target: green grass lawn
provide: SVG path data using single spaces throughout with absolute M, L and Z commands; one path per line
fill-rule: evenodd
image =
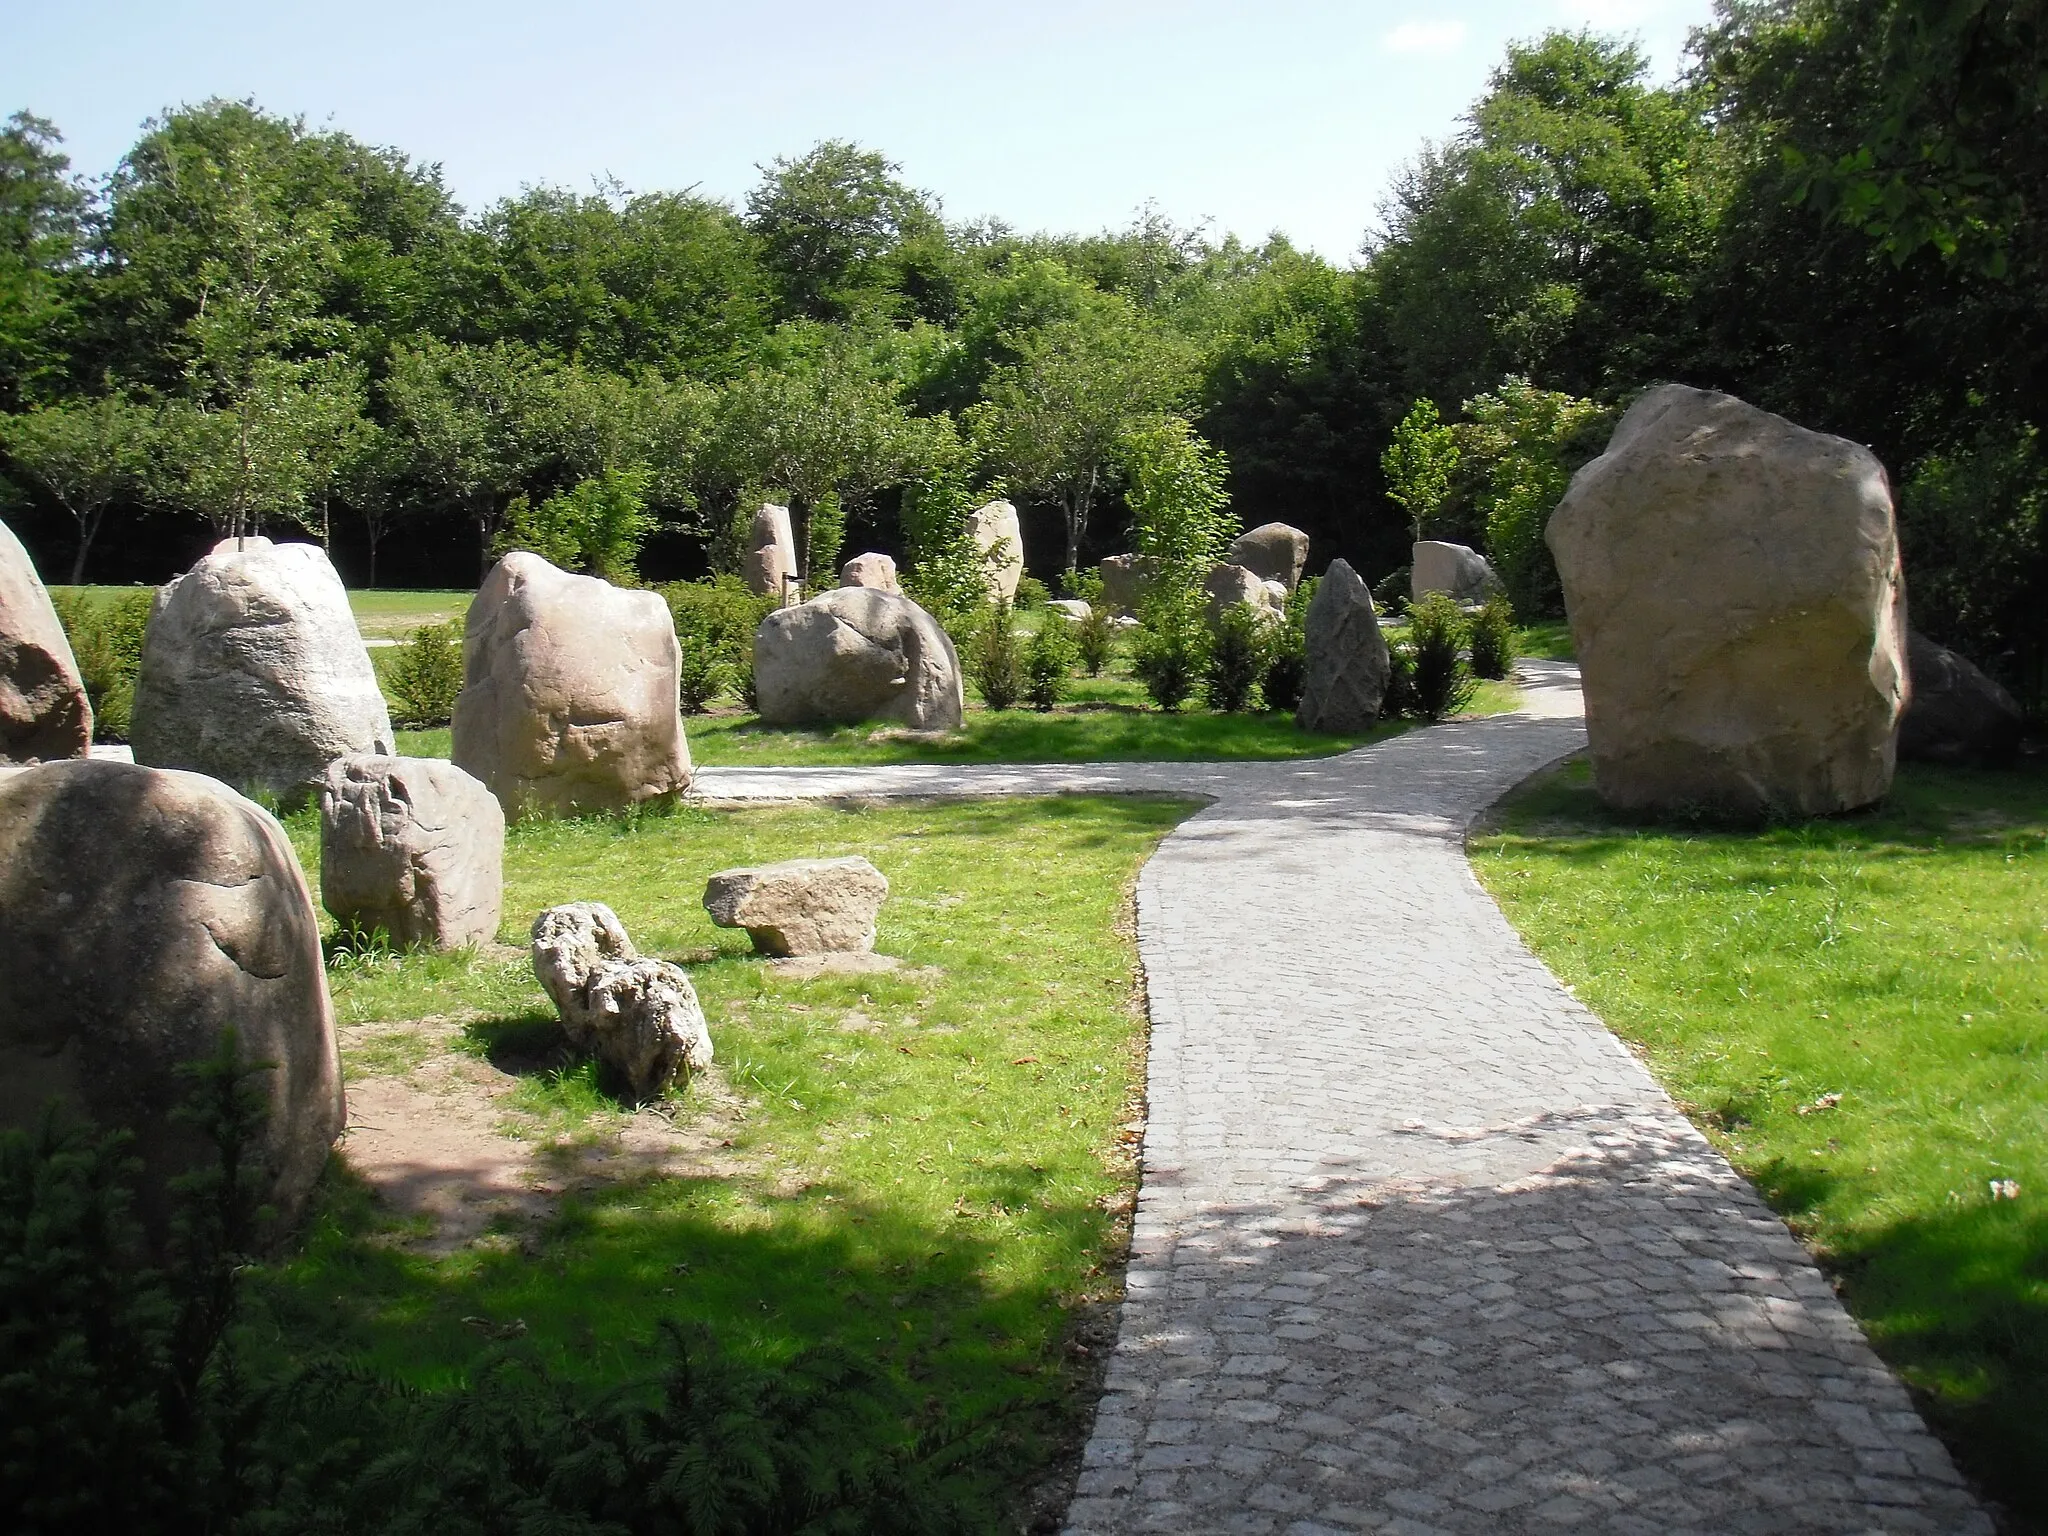
M 465 616 L 474 591 L 420 591 L 380 589 L 349 591 L 349 601 L 360 631 L 367 637 L 403 639 L 417 627 L 451 621 L 460 622 Z
M 1471 846 L 1473 867 L 1535 951 L 1646 1059 L 1673 1095 L 1813 1247 L 1879 1351 L 1907 1380 L 1966 1469 L 2036 1530 L 2048 1529 L 2048 978 L 2048 781 L 2038 768 L 1995 773 L 1903 767 L 1890 802 L 1879 811 L 1753 833 L 1632 824 L 1603 810 L 1578 762 L 1519 791 Z
M 457 1381 L 489 1344 L 475 1320 L 524 1330 L 522 1344 L 567 1376 L 603 1383 L 638 1373 L 655 1320 L 673 1315 L 708 1323 L 731 1351 L 769 1363 L 826 1340 L 876 1362 L 948 1413 L 1005 1416 L 978 1470 L 993 1501 L 1028 1485 L 1092 1409 L 1085 1357 L 1070 1347 L 1074 1325 L 1116 1294 L 1142 1084 L 1143 1018 L 1129 918 L 1131 882 L 1159 838 L 1192 808 L 1184 801 L 1114 797 L 869 810 L 783 809 L 521 824 L 507 836 L 504 941 L 521 944 L 534 912 L 572 898 L 611 903 L 643 951 L 687 962 L 713 1030 L 719 1066 L 680 1103 L 683 1119 L 724 1101 L 730 1171 L 718 1176 L 628 1181 L 606 1193 L 571 1199 L 540 1233 L 435 1258 L 393 1243 L 364 1200 L 332 1188 L 302 1256 L 261 1287 L 293 1353 L 336 1348 L 429 1389 Z M 513 1099 L 522 1135 L 594 1136 L 626 1122 L 584 1066 L 553 1072 L 522 1065 L 558 1028 L 524 957 L 467 954 L 342 962 L 331 976 L 349 1075 L 419 1068 L 435 1053 L 424 1019 L 461 1022 L 455 1046 L 526 1073 Z M 799 981 L 772 975 L 741 934 L 712 927 L 699 902 L 706 877 L 735 863 L 853 853 L 872 859 L 892 881 L 876 947 L 907 962 L 901 971 Z M 305 867 L 317 871 L 317 821 L 303 812 L 288 823 Z

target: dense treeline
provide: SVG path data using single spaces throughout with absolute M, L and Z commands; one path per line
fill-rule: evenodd
M 389 584 L 466 581 L 516 517 L 592 480 L 629 485 L 659 523 L 641 563 L 651 577 L 691 574 L 730 559 L 734 514 L 768 493 L 790 499 L 814 564 L 866 546 L 942 564 L 965 507 L 998 488 L 1024 507 L 1031 567 L 1045 578 L 1130 544 L 1130 445 L 1178 418 L 1224 455 L 1235 516 L 1293 522 L 1376 581 L 1400 567 L 1417 528 L 1486 545 L 1526 611 L 1556 602 L 1540 524 L 1570 468 L 1598 449 L 1616 407 L 1661 378 L 1714 386 L 1875 447 L 1899 483 L 1916 622 L 2041 698 L 2048 629 L 2038 428 L 2045 415 L 2048 39 L 2039 0 L 1728 0 L 1677 83 L 1657 86 L 1630 45 L 1559 33 L 1511 49 L 1458 133 L 1410 162 L 1354 268 L 1337 268 L 1275 236 L 1254 247 L 1143 216 L 1127 231 L 1078 238 L 952 223 L 885 158 L 836 141 L 768 167 L 741 209 L 691 194 L 536 189 L 470 217 L 453 203 L 435 167 L 233 102 L 208 102 L 156 121 L 104 184 L 71 178 L 54 126 L 19 113 L 0 137 L 0 448 L 19 525 L 49 576 L 159 580 L 224 530 L 298 525 L 330 540 L 349 579 Z

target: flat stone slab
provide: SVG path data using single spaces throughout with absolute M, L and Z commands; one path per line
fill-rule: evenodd
M 873 948 L 877 916 L 889 890 L 887 878 L 865 858 L 800 859 L 721 871 L 708 880 L 703 902 L 715 925 L 745 928 L 759 953 L 781 957 L 866 952 Z
M 1585 743 L 1572 667 L 1522 662 L 1523 713 L 1435 726 L 1330 759 L 1260 764 L 913 765 L 871 770 L 706 770 L 697 787 L 711 799 L 888 798 L 1079 792 L 1182 792 L 1212 801 L 1163 841 L 1138 883 L 1139 940 L 1152 1024 L 1140 1193 L 1118 1341 L 1068 1520 L 1069 1532 L 1725 1532 L 1993 1531 L 1948 1458 L 1799 1244 L 1614 1036 L 1531 955 L 1472 876 L 1462 846 L 1468 820 L 1522 779 Z

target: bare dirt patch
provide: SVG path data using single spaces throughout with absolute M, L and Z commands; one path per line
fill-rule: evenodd
M 445 1254 L 487 1235 L 545 1220 L 563 1195 L 656 1178 L 729 1177 L 751 1170 L 728 1149 L 745 1106 L 715 1069 L 693 1080 L 684 1099 L 644 1109 L 609 1111 L 568 1132 L 550 1131 L 512 1102 L 524 1073 L 516 1062 L 500 1066 L 459 1047 L 463 1021 L 442 1018 L 405 1023 L 369 1022 L 340 1030 L 344 1062 L 355 1053 L 375 1066 L 347 1074 L 348 1125 L 340 1148 L 349 1165 L 399 1217 L 411 1218 L 405 1245 Z M 410 1034 L 410 1064 L 394 1060 L 393 1036 Z

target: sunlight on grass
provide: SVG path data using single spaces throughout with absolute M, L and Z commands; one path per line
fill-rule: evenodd
M 1662 1082 L 1823 1258 L 1875 1345 L 1915 1388 L 1970 1473 L 2034 1519 L 2048 1514 L 2048 1493 L 2036 1474 L 2048 1461 L 2048 976 L 2048 780 L 2036 770 L 2000 773 L 1903 768 L 1890 804 L 1876 812 L 1751 833 L 1630 824 L 1600 807 L 1581 762 L 1521 790 L 1500 812 L 1499 829 L 1472 841 L 1473 867 L 1533 949 L 1624 1038 L 1642 1047 Z
M 517 1320 L 542 1358 L 575 1377 L 615 1380 L 640 1367 L 635 1345 L 663 1315 L 706 1321 L 733 1350 L 770 1361 L 828 1339 L 876 1360 L 953 1411 L 1016 1414 L 1009 1464 L 988 1467 L 990 1479 L 1029 1474 L 1052 1437 L 1085 1421 L 1068 1340 L 1075 1318 L 1115 1295 L 1122 1216 L 1130 1209 L 1144 1033 L 1128 898 L 1137 867 L 1190 804 L 1121 796 L 872 810 L 788 809 L 527 823 L 507 836 L 504 944 L 523 944 L 530 917 L 547 904 L 587 898 L 612 904 L 642 950 L 688 963 L 716 1039 L 718 1084 L 739 1100 L 726 1134 L 730 1175 L 636 1180 L 565 1203 L 557 1220 L 533 1238 L 438 1259 L 390 1246 L 361 1202 L 335 1192 L 306 1252 L 271 1288 L 300 1350 L 331 1343 L 428 1387 L 456 1380 L 486 1345 L 466 1319 Z M 800 981 L 772 974 L 740 933 L 713 928 L 700 903 L 706 877 L 735 863 L 849 853 L 871 858 L 892 881 L 876 947 L 906 962 L 901 970 Z M 332 980 L 342 1020 L 380 1022 L 344 1062 L 349 1073 L 404 1066 L 406 1019 L 467 1019 L 454 1049 L 516 1065 L 560 1038 L 524 956 L 498 949 L 447 956 L 401 955 L 342 966 Z M 549 1134 L 624 1120 L 586 1065 L 526 1075 L 511 1106 Z M 317 871 L 317 820 L 302 812 L 289 825 L 303 862 Z M 701 1082 L 674 1110 L 689 1120 L 709 1089 Z

